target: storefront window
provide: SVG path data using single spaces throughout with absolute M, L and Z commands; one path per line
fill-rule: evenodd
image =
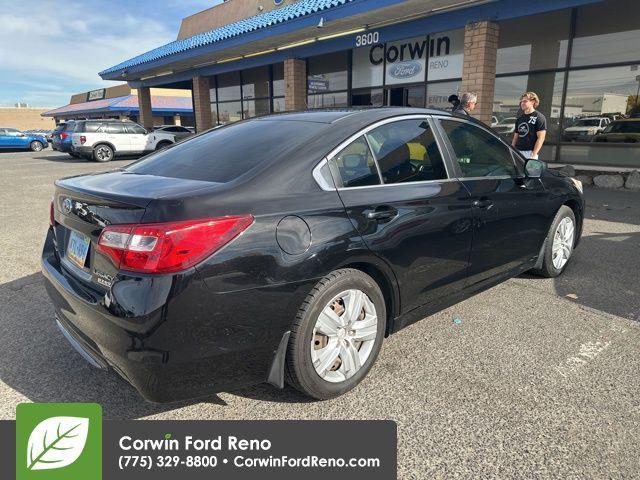
M 278 98 L 273 98 L 273 112 L 284 112 L 285 110 L 285 101 L 284 97 L 280 97 Z
M 464 48 L 464 29 L 459 29 L 433 34 L 429 36 L 428 55 L 429 55 L 427 80 L 429 81 L 450 79 L 462 77 L 463 58 Z
M 215 76 L 211 76 L 210 78 L 209 76 L 210 92 L 210 101 L 214 103 L 217 101 L 217 97 L 215 85 Z
M 384 64 L 384 45 L 377 44 L 369 47 L 359 48 L 353 50 L 352 63 L 352 88 L 358 88 L 379 86 L 383 84 Z
M 318 93 L 339 90 L 346 90 L 348 86 L 347 79 L 347 57 L 346 52 L 340 52 L 309 58 L 308 63 L 308 89 L 309 93 Z
M 269 87 L 269 74 L 268 67 L 261 67 L 241 72 L 243 85 L 242 92 L 243 98 L 247 99 L 256 98 L 267 98 L 270 96 Z
M 224 124 L 241 120 L 242 118 L 242 106 L 240 100 L 235 102 L 228 102 L 218 103 L 219 119 L 219 124 Z
M 352 94 L 352 106 L 370 106 L 379 107 L 383 105 L 383 88 L 374 88 L 372 89 L 368 89 L 354 90 Z
M 269 108 L 269 99 L 259 99 L 255 100 L 243 100 L 244 114 L 244 118 L 249 118 L 257 116 L 266 115 L 270 113 Z
M 273 93 L 274 97 L 284 96 L 285 92 L 284 81 L 284 63 L 278 63 L 273 65 L 272 64 L 273 86 Z
M 448 100 L 449 96 L 454 95 L 459 95 L 459 90 L 461 85 L 461 81 L 449 82 L 429 83 L 427 87 L 426 108 L 434 108 L 447 110 L 451 110 L 452 105 Z
M 547 131 L 545 143 L 551 144 L 557 142 L 560 121 L 560 111 L 564 77 L 564 73 L 543 73 L 508 77 L 502 77 L 496 78 L 494 91 L 492 128 L 507 140 L 511 141 L 516 119 L 521 113 L 519 106 L 520 95 L 529 91 L 535 92 L 540 100 L 540 104 L 536 109 L 546 117 L 547 123 Z
M 556 12 L 503 21 L 499 23 L 499 40 L 497 57 L 496 74 L 505 73 L 547 69 L 561 68 L 565 67 L 571 18 L 570 9 Z
M 211 104 L 212 119 L 213 125 L 219 125 L 220 123 L 218 118 L 217 105 L 215 102 Z
M 239 72 L 233 72 L 231 73 L 222 74 L 217 76 L 218 96 L 218 101 L 237 100 L 241 98 L 240 81 Z
M 312 109 L 317 108 L 325 108 L 346 107 L 348 104 L 348 96 L 347 92 L 332 92 L 334 93 L 314 94 L 308 95 L 308 108 Z
M 578 8 L 576 23 L 576 36 L 573 42 L 571 65 L 575 66 L 592 65 L 640 60 L 640 21 L 640 3 L 636 0 L 617 0 L 601 2 L 597 4 Z
M 620 127 L 620 123 L 628 123 L 636 121 L 627 117 L 640 115 L 640 65 L 635 65 L 628 66 L 574 71 L 569 73 L 563 124 L 564 124 L 563 141 L 584 141 L 602 143 L 634 143 L 638 142 L 638 135 L 626 134 L 617 131 Z

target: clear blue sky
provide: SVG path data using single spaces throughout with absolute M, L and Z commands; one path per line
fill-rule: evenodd
M 67 0 L 61 1 L 41 0 L 0 0 L 0 106 L 11 106 L 20 100 L 36 107 L 57 107 L 67 104 L 70 96 L 75 93 L 118 84 L 118 82 L 104 82 L 97 73 L 120 62 L 176 39 L 182 18 L 217 4 L 223 0 L 168 0 L 162 1 L 140 0 L 135 1 L 115 0 L 91 1 Z

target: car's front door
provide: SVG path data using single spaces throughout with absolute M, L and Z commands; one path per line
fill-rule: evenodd
M 547 206 L 548 193 L 539 179 L 523 177 L 523 164 L 510 149 L 493 134 L 479 126 L 463 120 L 442 118 L 440 122 L 444 140 L 452 157 L 460 180 L 469 191 L 474 208 L 474 227 L 473 244 L 469 274 L 469 286 L 526 266 L 539 252 L 550 222 Z
M 12 148 L 20 148 L 25 147 L 28 143 L 27 141 L 28 137 L 18 130 L 11 128 L 5 128 L 5 137 L 4 146 Z
M 148 136 L 145 129 L 138 125 L 134 123 L 126 123 L 127 135 L 130 145 L 130 151 L 133 153 L 142 153 L 152 149 L 150 145 L 148 145 Z
M 388 263 L 396 275 L 401 295 L 401 311 L 405 312 L 460 290 L 465 282 L 472 237 L 472 212 L 470 196 L 460 182 L 448 176 L 446 163 L 434 136 L 431 122 L 425 115 L 382 122 L 369 128 L 345 146 L 339 147 L 329 160 L 339 186 L 339 193 L 348 214 L 369 249 Z

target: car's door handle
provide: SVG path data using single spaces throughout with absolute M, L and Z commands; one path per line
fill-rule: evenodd
M 394 208 L 389 206 L 379 206 L 373 210 L 369 210 L 365 211 L 367 218 L 371 220 L 388 220 L 398 215 L 398 211 Z
M 493 202 L 491 200 L 487 199 L 482 199 L 478 200 L 474 200 L 473 202 L 473 206 L 475 207 L 487 209 L 493 206 Z

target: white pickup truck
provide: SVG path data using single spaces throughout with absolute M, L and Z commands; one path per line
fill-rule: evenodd
M 147 132 L 143 127 L 136 123 L 128 121 L 106 120 L 87 120 L 77 122 L 72 137 L 73 152 L 83 157 L 101 162 L 107 162 L 120 155 L 141 155 L 167 147 L 175 142 L 175 136 L 169 133 L 157 132 Z

